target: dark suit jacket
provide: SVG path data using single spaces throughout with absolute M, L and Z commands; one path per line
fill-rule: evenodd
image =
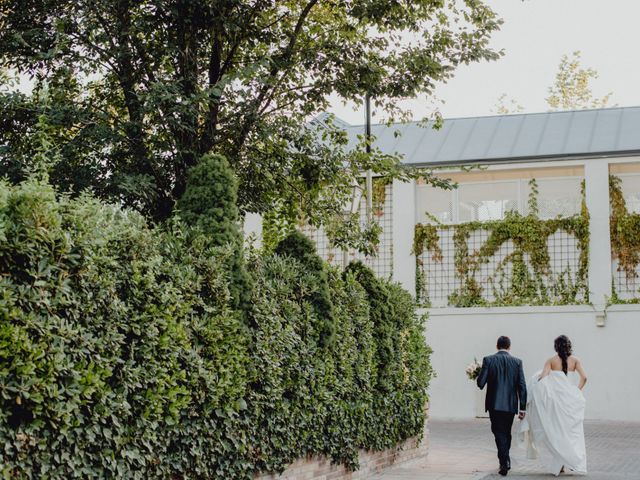
M 485 411 L 500 411 L 512 413 L 518 413 L 518 408 L 524 411 L 526 407 L 527 393 L 525 379 L 521 360 L 504 351 L 500 351 L 483 359 L 482 368 L 476 383 L 481 390 L 487 384 L 487 391 L 485 403 Z

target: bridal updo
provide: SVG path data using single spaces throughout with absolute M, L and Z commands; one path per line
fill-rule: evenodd
M 561 359 L 562 363 L 562 369 L 566 376 L 568 369 L 568 363 L 567 359 L 572 355 L 572 346 L 571 342 L 568 337 L 564 335 L 561 335 L 555 339 L 554 344 L 554 348 L 558 355 Z

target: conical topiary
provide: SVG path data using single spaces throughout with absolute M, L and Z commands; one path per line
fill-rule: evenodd
M 236 308 L 247 309 L 250 300 L 252 281 L 246 269 L 243 254 L 243 236 L 239 220 L 239 211 L 237 205 L 237 181 L 225 157 L 218 155 L 205 155 L 188 173 L 186 189 L 177 205 L 181 217 L 187 225 L 204 233 L 214 246 L 232 245 L 234 250 L 230 260 L 231 281 L 229 286 Z
M 317 253 L 315 246 L 311 240 L 298 231 L 293 231 L 276 246 L 275 253 L 279 255 L 287 255 L 294 258 L 300 262 L 310 276 L 309 285 L 312 285 L 311 301 L 318 320 L 317 329 L 318 341 L 321 346 L 326 346 L 332 341 L 335 329 L 333 307 L 331 299 L 327 272 L 324 267 L 324 263 Z

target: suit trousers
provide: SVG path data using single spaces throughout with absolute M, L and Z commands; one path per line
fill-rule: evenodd
M 509 455 L 512 439 L 511 431 L 515 415 L 515 413 L 491 410 L 489 412 L 491 424 L 491 430 L 494 435 L 496 446 L 497 446 L 499 463 L 501 467 L 510 467 L 510 457 Z

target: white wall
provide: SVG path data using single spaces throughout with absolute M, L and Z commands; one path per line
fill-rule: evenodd
M 589 267 L 588 276 L 590 296 L 589 300 L 597 309 L 603 309 L 612 293 L 611 247 L 609 221 L 610 214 L 609 183 L 609 168 L 608 159 L 602 158 L 585 163 L 585 197 L 587 208 L 589 212 L 589 232 L 590 236 L 589 255 Z
M 416 200 L 415 196 L 416 186 L 414 181 L 406 182 L 394 180 L 392 185 L 393 191 L 392 226 L 393 250 L 393 279 L 403 285 L 411 294 L 415 294 L 416 288 L 415 282 L 416 278 L 416 258 L 412 251 L 415 228 L 415 208 Z
M 254 246 L 259 249 L 262 245 L 262 216 L 258 214 L 254 213 L 247 213 L 244 218 L 243 225 L 243 231 L 246 239 L 248 237 L 254 241 Z
M 512 353 L 523 360 L 527 379 L 542 367 L 545 360 L 553 355 L 553 341 L 556 336 L 566 333 L 573 342 L 575 355 L 583 361 L 589 379 L 584 392 L 587 399 L 586 418 L 593 419 L 640 421 L 640 305 L 620 305 L 608 308 L 605 327 L 596 327 L 596 311 L 590 306 L 445 309 L 431 309 L 426 330 L 427 343 L 434 349 L 432 362 L 437 374 L 430 387 L 430 415 L 434 418 L 471 418 L 475 416 L 475 384 L 466 377 L 464 369 L 476 357 L 479 361 L 484 356 L 495 352 L 495 344 L 499 335 L 508 335 L 512 341 Z

